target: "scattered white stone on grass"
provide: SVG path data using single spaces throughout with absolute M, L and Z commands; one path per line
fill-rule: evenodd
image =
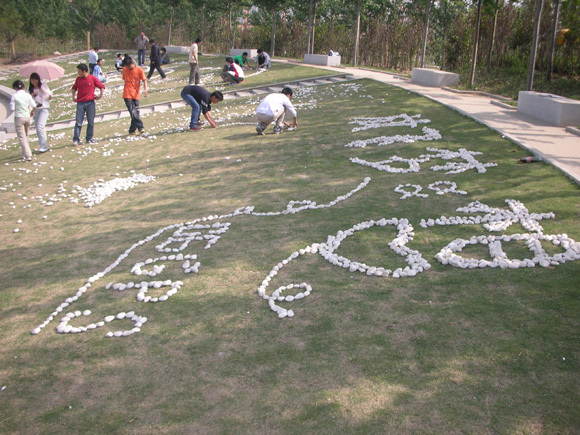
M 419 185 L 408 183 L 404 185 L 402 184 L 398 186 L 394 189 L 395 192 L 403 194 L 402 195 L 400 199 L 402 200 L 412 196 L 415 196 L 425 198 L 429 196 L 428 194 L 421 194 L 422 187 Z M 413 187 L 416 189 L 412 192 L 406 191 L 403 187 Z
M 237 208 L 234 212 L 222 215 L 211 215 L 188 222 L 169 225 L 163 228 L 134 244 L 118 257 L 116 261 L 100 272 L 90 277 L 74 296 L 65 300 L 41 325 L 31 331 L 33 335 L 37 334 L 67 307 L 78 300 L 92 285 L 112 271 L 137 248 L 149 243 L 169 231 L 174 231 L 165 240 L 153 248 L 162 255 L 135 263 L 131 269 L 132 274 L 150 277 L 150 272 L 157 274 L 163 273 L 165 267 L 156 263 L 168 261 L 180 261 L 185 273 L 191 272 L 197 273 L 201 264 L 198 260 L 192 265 L 192 260 L 197 260 L 197 254 L 183 254 L 193 240 L 205 243 L 204 249 L 210 249 L 229 228 L 231 224 L 223 220 L 243 215 L 262 216 L 274 216 L 297 213 L 302 211 L 330 207 L 347 199 L 368 185 L 371 179 L 367 177 L 353 190 L 324 205 L 318 205 L 311 200 L 289 202 L 286 209 L 280 212 L 262 213 L 254 212 L 254 206 Z M 119 291 L 138 289 L 136 298 L 140 302 L 163 302 L 176 293 L 184 282 L 167 279 L 163 281 L 142 281 L 138 283 L 119 283 L 109 282 L 104 289 L 112 288 Z M 127 319 L 129 313 L 120 313 L 103 317 L 102 321 L 90 323 L 86 326 L 76 327 L 69 324 L 71 320 L 91 311 L 87 310 L 77 314 L 71 313 L 63 317 L 57 328 L 58 333 L 76 333 L 90 331 L 101 327 L 120 318 Z M 131 335 L 140 331 L 147 318 L 134 315 L 130 319 L 135 322 L 135 328 L 123 331 L 107 332 L 105 337 L 118 337 Z M 152 297 L 146 293 L 152 290 L 157 290 L 165 287 L 171 287 L 164 295 Z M 286 312 L 285 316 L 291 317 L 294 313 Z M 307 288 L 303 295 L 310 294 Z M 152 270 L 144 269 L 147 265 Z
M 467 195 L 467 192 L 462 190 L 457 190 L 457 186 L 455 182 L 447 181 L 439 181 L 429 184 L 428 188 L 435 191 L 437 195 L 443 195 L 447 193 L 455 193 L 463 195 Z M 442 189 L 438 186 L 445 185 L 450 186 Z
M 390 276 L 394 278 L 411 277 L 431 268 L 431 264 L 424 260 L 419 252 L 411 249 L 406 246 L 409 241 L 413 239 L 413 228 L 406 219 L 399 219 L 393 218 L 388 220 L 383 218 L 377 221 L 372 220 L 361 222 L 344 231 L 340 231 L 335 235 L 328 236 L 326 243 L 315 243 L 292 253 L 289 257 L 275 265 L 258 288 L 258 295 L 267 300 L 271 309 L 277 313 L 279 318 L 292 317 L 294 313 L 279 306 L 276 302 L 291 302 L 302 299 L 310 294 L 312 290 L 311 286 L 305 283 L 288 285 L 277 288 L 271 295 L 265 293 L 272 279 L 277 275 L 279 271 L 293 260 L 302 255 L 318 253 L 327 261 L 333 265 L 345 268 L 351 272 L 359 272 L 371 276 L 386 277 Z M 383 227 L 388 225 L 397 227 L 398 235 L 387 245 L 396 253 L 406 258 L 407 266 L 403 268 L 398 268 L 394 271 L 380 266 L 372 266 L 346 258 L 337 254 L 336 251 L 344 240 L 358 231 L 365 230 L 377 226 Z M 283 296 L 282 292 L 297 289 L 301 291 L 293 295 Z
M 79 186 L 74 186 L 79 196 L 84 202 L 86 207 L 91 207 L 98 204 L 118 191 L 131 189 L 141 183 L 147 183 L 155 181 L 155 176 L 147 176 L 143 174 L 134 174 L 126 178 L 116 178 L 106 182 L 103 180 L 93 183 L 93 185 L 85 189 Z
M 426 141 L 441 140 L 442 137 L 438 130 L 426 127 L 422 127 L 423 135 L 409 135 L 411 134 L 388 136 L 382 136 L 364 140 L 356 140 L 345 145 L 345 147 L 364 148 L 368 145 L 375 144 L 378 146 L 384 146 L 399 142 L 404 143 L 413 143 L 417 141 Z
M 415 128 L 420 124 L 432 122 L 427 119 L 421 119 L 421 114 L 410 116 L 404 113 L 402 114 L 386 117 L 356 117 L 348 123 L 353 124 L 357 124 L 361 127 L 356 127 L 351 130 L 354 132 L 370 129 L 384 127 L 396 127 L 405 126 Z

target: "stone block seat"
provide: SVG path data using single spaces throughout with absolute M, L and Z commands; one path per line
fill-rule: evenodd
M 15 92 L 14 90 L 6 86 L 0 85 L 0 130 L 10 133 L 15 133 L 14 121 L 14 117 L 9 108 L 9 104 L 11 97 Z
M 412 82 L 418 84 L 426 86 L 433 87 L 455 86 L 459 84 L 459 75 L 454 73 L 426 68 L 413 68 L 412 73 Z
M 167 53 L 170 54 L 174 54 L 189 55 L 190 46 L 175 46 L 167 45 L 163 47 L 165 48 Z
M 304 54 L 304 63 L 309 64 L 315 65 L 330 66 L 340 66 L 341 60 L 341 56 L 331 56 L 319 54 Z
M 241 55 L 245 52 L 249 53 L 248 54 L 247 58 L 249 59 L 253 59 L 258 55 L 257 53 L 257 49 L 230 49 L 230 55 L 231 57 L 239 55 Z
M 517 108 L 518 112 L 546 122 L 552 125 L 561 127 L 570 126 L 580 126 L 580 101 L 556 95 L 541 93 L 530 91 L 519 91 L 518 104 Z

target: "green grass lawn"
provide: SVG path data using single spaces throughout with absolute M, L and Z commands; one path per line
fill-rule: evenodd
M 51 151 L 24 165 L 17 141 L 6 142 L 0 151 L 2 289 L 0 299 L 0 426 L 1 433 L 572 433 L 580 426 L 578 326 L 580 261 L 515 269 L 489 268 L 463 269 L 439 263 L 434 256 L 454 239 L 493 234 L 480 225 L 420 226 L 421 220 L 463 215 L 455 210 L 475 200 L 494 208 L 508 209 L 507 199 L 520 201 L 531 213 L 554 212 L 555 218 L 540 220 L 544 234 L 565 234 L 579 241 L 579 188 L 547 163 L 516 164 L 525 152 L 490 129 L 418 95 L 369 80 L 297 89 L 293 99 L 299 114 L 299 129 L 278 135 L 256 136 L 254 113 L 260 97 L 225 101 L 212 108 L 220 128 L 186 133 L 190 110 L 183 108 L 144 116 L 147 137 L 127 138 L 127 118 L 95 125 L 96 144 L 71 148 L 72 130 L 51 133 Z M 411 278 L 377 277 L 335 266 L 316 253 L 300 255 L 283 266 L 271 280 L 266 294 L 292 283 L 308 283 L 313 292 L 303 299 L 276 303 L 295 315 L 281 320 L 257 291 L 274 266 L 299 251 L 364 221 L 407 218 L 415 233 L 409 243 L 432 267 Z M 483 153 L 474 157 L 481 163 L 498 163 L 482 174 L 473 169 L 450 175 L 430 168 L 450 162 L 437 157 L 420 163 L 420 172 L 390 173 L 351 163 L 350 157 L 381 162 L 395 155 L 410 160 L 429 153 L 427 147 L 455 151 L 462 148 Z M 395 270 L 408 264 L 388 247 L 398 231 L 391 225 L 355 231 L 335 252 L 354 261 Z M 182 247 L 184 234 L 173 234 L 185 225 L 230 224 L 215 245 L 205 250 L 207 240 L 193 240 L 181 253 L 198 256 L 199 273 L 183 274 L 182 262 L 165 260 L 155 247 L 174 236 L 170 248 Z M 90 310 L 91 314 L 69 321 L 77 327 L 100 321 L 106 316 L 133 311 L 149 320 L 130 337 L 105 338 L 107 332 L 131 329 L 135 324 L 126 318 L 85 333 L 58 334 L 55 330 L 65 313 Z M 84 207 L 77 192 L 97 182 L 129 177 L 134 173 L 157 177 L 154 181 L 118 192 L 92 207 Z M 107 284 L 181 279 L 180 291 L 162 303 L 139 303 L 136 288 L 118 292 Z M 351 141 L 398 135 L 422 135 L 422 127 L 438 129 L 443 139 L 357 148 L 344 147 Z M 386 117 L 405 113 L 431 122 L 416 126 L 382 127 L 353 132 L 355 117 Z M 322 75 L 320 70 L 276 63 L 270 72 L 253 77 L 256 85 Z M 152 99 L 177 100 L 189 67 L 185 64 L 180 77 L 152 83 Z M 34 336 L 29 333 L 83 286 L 88 290 Z M 147 278 L 130 273 L 134 265 L 148 260 L 165 268 L 157 277 Z M 523 242 L 513 241 L 502 246 L 508 258 L 532 258 Z M 427 185 L 441 181 L 453 182 L 468 194 L 438 194 Z M 403 199 L 394 189 L 401 184 L 419 185 L 428 196 Z M 290 201 L 307 201 L 333 206 L 285 214 Z M 476 243 L 464 249 L 464 257 L 489 258 L 488 247 Z M 497 234 L 531 233 L 518 222 Z M 545 241 L 541 245 L 552 255 L 564 249 Z M 202 66 L 220 67 L 222 60 L 205 58 Z M 98 111 L 123 107 L 119 97 Z M 148 296 L 159 297 L 168 290 L 148 288 Z M 188 229 L 206 236 L 217 228 Z M 251 206 L 254 214 L 233 214 Z M 368 176 L 371 181 L 349 196 Z

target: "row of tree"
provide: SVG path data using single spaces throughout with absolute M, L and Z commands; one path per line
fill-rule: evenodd
M 203 38 L 203 51 L 226 53 L 230 48 L 261 47 L 270 51 L 270 55 L 300 58 L 305 53 L 325 53 L 332 49 L 341 53 L 343 63 L 361 64 L 408 71 L 415 66 L 430 65 L 453 71 L 470 66 L 472 83 L 476 64 L 484 64 L 488 70 L 495 67 L 519 69 L 530 62 L 549 74 L 554 70 L 563 75 L 577 75 L 580 71 L 580 0 L 252 0 L 1 0 L 0 5 L 0 39 L 10 50 L 11 56 L 16 56 L 18 40 L 61 43 L 65 41 L 87 41 L 82 45 L 124 49 L 133 47 L 133 40 L 140 30 L 164 44 L 189 45 L 198 35 Z

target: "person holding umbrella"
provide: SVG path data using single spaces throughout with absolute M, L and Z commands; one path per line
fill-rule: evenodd
M 39 152 L 42 153 L 48 151 L 47 144 L 47 137 L 45 127 L 49 114 L 50 102 L 52 94 L 47 84 L 42 82 L 39 74 L 35 72 L 30 75 L 28 92 L 33 98 L 36 104 L 36 109 L 34 112 L 34 118 L 39 144 Z

